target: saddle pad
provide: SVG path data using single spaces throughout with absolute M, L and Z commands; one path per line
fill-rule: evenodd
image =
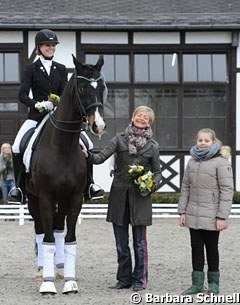
M 33 144 L 35 141 L 42 128 L 48 119 L 49 118 L 49 114 L 47 114 L 43 119 L 40 124 L 36 127 L 34 132 L 30 139 L 30 140 L 27 146 L 23 156 L 23 162 L 25 166 L 26 172 L 30 172 L 30 164 L 32 153 L 32 148 Z

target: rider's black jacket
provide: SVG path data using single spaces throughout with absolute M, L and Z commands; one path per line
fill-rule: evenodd
M 49 76 L 46 70 L 42 64 L 40 58 L 36 62 L 26 65 L 18 97 L 21 103 L 25 104 L 29 108 L 28 119 L 31 119 L 40 122 L 46 114 L 46 111 L 41 113 L 34 107 L 37 102 L 48 101 L 48 95 L 51 93 L 61 96 L 63 92 L 65 86 L 67 82 L 67 72 L 66 67 L 62 64 L 61 64 L 54 61 L 53 60 Z M 30 89 L 32 92 L 32 98 L 29 97 Z

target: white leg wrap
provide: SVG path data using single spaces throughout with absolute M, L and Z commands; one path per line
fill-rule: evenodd
M 44 234 L 36 234 L 35 238 L 37 246 L 37 263 L 38 269 L 42 269 L 43 267 L 43 242 Z
M 65 235 L 64 231 L 54 231 L 55 243 L 56 247 L 55 258 L 55 265 L 59 268 L 63 268 L 64 266 L 64 239 Z
M 76 243 L 73 243 L 69 244 L 65 244 L 64 247 L 65 258 L 64 271 L 64 277 L 65 281 L 69 281 L 71 280 L 75 281 L 75 266 L 76 254 L 77 244 Z
M 43 243 L 43 255 L 44 259 L 43 270 L 43 280 L 46 281 L 54 281 L 54 259 L 55 249 L 55 244 L 49 244 Z

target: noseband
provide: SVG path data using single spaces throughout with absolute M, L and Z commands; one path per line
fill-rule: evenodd
M 84 121 L 84 117 L 86 120 L 86 127 L 88 124 L 88 122 L 86 118 L 86 113 L 91 110 L 95 108 L 99 107 L 103 108 L 103 103 L 99 102 L 96 102 L 84 108 L 81 98 L 79 95 L 78 89 L 77 82 L 75 82 L 74 87 L 77 98 L 77 105 L 79 109 L 79 112 L 83 118 L 81 120 L 73 121 L 63 121 L 59 120 L 54 117 L 53 113 L 49 112 L 49 116 L 51 124 L 57 129 L 66 132 L 75 133 L 80 132 L 84 129 L 82 127 L 79 129 L 68 129 L 57 126 L 57 123 L 62 124 L 77 124 L 81 123 L 81 126 Z M 74 79 L 83 79 L 89 81 L 91 86 L 95 89 L 96 89 L 98 84 L 97 82 L 104 77 L 101 76 L 96 79 L 92 78 L 88 78 L 81 76 L 77 75 Z

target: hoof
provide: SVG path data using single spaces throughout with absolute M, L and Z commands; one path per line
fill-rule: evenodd
M 57 294 L 57 291 L 55 287 L 54 282 L 46 281 L 42 283 L 39 290 L 40 293 L 45 295 L 48 294 L 52 294 L 50 295 Z
M 63 294 L 76 293 L 78 292 L 78 287 L 76 281 L 70 280 L 72 281 L 69 281 L 65 282 L 64 287 L 62 292 Z
M 57 267 L 55 276 L 56 280 L 63 280 L 64 278 L 64 268 L 58 268 Z

